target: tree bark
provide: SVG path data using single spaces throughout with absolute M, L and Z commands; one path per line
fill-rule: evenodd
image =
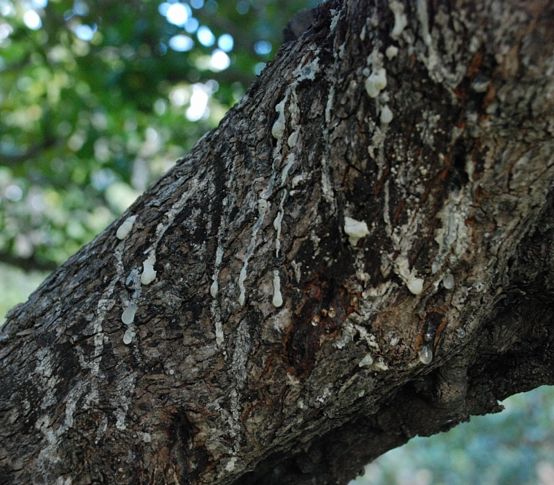
M 416 436 L 436 433 L 478 414 L 499 411 L 498 399 L 554 381 L 554 272 L 553 53 L 553 4 L 547 1 L 418 2 L 349 0 L 329 3 L 319 9 L 310 28 L 296 40 L 285 44 L 242 101 L 119 220 L 52 274 L 28 300 L 9 314 L 0 342 L 0 483 L 171 483 L 196 484 L 347 483 L 368 461 Z

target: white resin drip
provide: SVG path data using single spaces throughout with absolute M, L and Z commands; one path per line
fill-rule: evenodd
M 130 345 L 132 342 L 135 336 L 135 330 L 131 325 L 125 332 L 123 338 L 123 343 L 126 345 Z
M 238 299 L 240 306 L 244 306 L 245 302 L 245 292 L 246 292 L 244 284 L 245 281 L 247 276 L 247 269 L 248 263 L 249 262 L 245 261 L 239 275 L 238 285 L 239 287 L 239 299 Z
M 106 289 L 99 299 L 97 305 L 94 319 L 91 323 L 92 331 L 94 335 L 94 350 L 92 354 L 88 365 L 93 375 L 98 375 L 100 372 L 100 365 L 102 357 L 104 344 L 104 339 L 103 322 L 109 310 L 113 307 L 115 299 L 112 297 L 117 283 L 123 275 L 124 269 L 122 260 L 123 256 L 124 246 L 124 242 L 119 242 L 114 251 L 116 273 Z
M 400 1 L 394 0 L 389 3 L 389 9 L 393 12 L 394 16 L 394 25 L 393 29 L 390 34 L 393 39 L 395 39 L 399 37 L 407 25 L 407 18 L 404 12 L 404 6 Z
M 393 117 L 393 114 L 388 105 L 385 105 L 382 109 L 380 115 L 380 120 L 382 124 L 388 124 L 392 121 Z
M 455 284 L 454 276 L 450 273 L 448 273 L 442 278 L 442 283 L 445 289 L 450 290 L 454 288 Z
M 387 85 L 386 70 L 381 67 L 374 70 L 370 75 L 365 82 L 365 88 L 368 95 L 372 98 L 376 98 L 379 94 Z
M 156 261 L 156 251 L 159 244 L 165 233 L 173 223 L 177 215 L 180 214 L 188 200 L 194 192 L 189 186 L 170 209 L 166 212 L 165 217 L 168 221 L 158 223 L 156 228 L 155 239 L 153 243 L 144 253 L 148 254 L 147 258 L 143 263 L 143 272 L 141 276 L 141 283 L 148 286 L 156 277 L 157 272 L 154 269 L 154 265 Z M 198 184 L 196 179 L 192 179 L 191 183 L 197 190 L 201 190 L 203 184 Z
M 258 201 L 258 218 L 252 229 L 252 233 L 248 247 L 244 258 L 243 265 L 240 272 L 238 281 L 239 291 L 239 296 L 238 300 L 240 305 L 244 306 L 246 298 L 246 290 L 244 283 L 247 277 L 247 273 L 249 261 L 254 252 L 258 233 L 264 221 L 266 213 L 269 207 L 269 204 L 266 199 L 260 198 Z M 270 192 L 273 186 L 273 175 L 265 192 Z
M 325 200 L 334 206 L 334 196 L 333 185 L 331 181 L 331 172 L 328 154 L 324 152 L 321 162 L 321 186 Z M 325 110 L 325 123 L 323 131 L 323 139 L 329 140 L 329 126 L 331 122 L 333 107 L 334 107 L 335 93 L 335 88 L 334 84 L 330 84 Z
M 358 363 L 358 364 L 359 367 L 363 368 L 372 366 L 374 362 L 373 356 L 369 353 Z
M 209 289 L 212 300 L 210 306 L 211 315 L 214 322 L 215 337 L 217 346 L 221 347 L 224 341 L 224 334 L 221 314 L 220 301 L 217 297 L 219 292 L 219 275 L 224 253 L 224 241 L 230 217 L 230 213 L 234 205 L 235 197 L 232 190 L 235 176 L 235 157 L 231 157 L 230 167 L 227 171 L 229 176 L 225 183 L 225 190 L 227 194 L 223 200 L 223 214 L 220 220 L 217 235 L 217 246 L 211 284 Z
M 426 365 L 430 364 L 432 362 L 433 358 L 433 351 L 430 345 L 423 345 L 420 349 L 418 353 L 418 355 L 420 362 Z
M 412 294 L 416 295 L 420 295 L 423 290 L 424 280 L 420 278 L 415 275 L 415 271 L 409 268 L 409 262 L 406 256 L 400 255 L 395 262 L 397 273 L 405 283 L 408 289 Z
M 429 71 L 434 71 L 439 61 L 437 53 L 433 45 L 429 29 L 429 20 L 427 8 L 427 0 L 417 0 L 417 14 L 421 27 L 421 34 L 424 42 L 428 49 L 428 55 L 426 60 L 426 64 Z
M 219 288 L 218 281 L 216 280 L 214 280 L 210 286 L 210 296 L 211 294 L 212 298 L 216 298 L 218 293 Z
M 419 295 L 422 293 L 423 289 L 424 280 L 422 278 L 412 277 L 411 275 L 411 277 L 407 279 L 406 284 L 408 289 L 411 293 L 415 295 Z
M 295 161 L 295 157 L 292 153 L 287 156 L 286 162 L 281 172 L 281 181 L 280 179 L 281 186 L 284 186 L 288 177 L 289 172 L 293 165 Z
M 152 251 L 147 258 L 143 263 L 143 270 L 141 276 L 141 282 L 143 285 L 147 285 L 151 283 L 156 278 L 157 272 L 154 268 L 154 265 L 156 261 L 156 257 L 155 252 Z
M 126 325 L 126 331 L 124 335 L 124 344 L 128 340 L 130 344 L 135 331 L 133 323 L 135 320 L 136 313 L 138 309 L 138 304 L 141 294 L 140 270 L 137 268 L 133 268 L 130 272 L 125 281 L 125 287 L 132 289 L 130 300 L 124 297 L 124 308 L 121 317 L 121 321 Z
M 272 136 L 277 139 L 281 139 L 284 133 L 285 127 L 285 119 L 284 108 L 286 101 L 286 96 L 283 100 L 276 105 L 275 110 L 278 114 L 278 118 L 274 123 L 272 127 Z
M 421 25 L 421 31 L 423 39 L 426 45 L 429 46 L 431 45 L 431 37 L 429 31 L 429 25 L 427 7 L 427 0 L 417 0 L 417 14 L 419 21 Z
M 391 60 L 398 54 L 398 49 L 396 46 L 392 45 L 389 45 L 385 51 L 385 54 L 388 59 Z
M 294 148 L 296 145 L 298 140 L 299 132 L 297 131 L 293 131 L 289 136 L 287 140 L 287 145 L 288 143 L 289 148 Z
M 134 321 L 135 315 L 138 308 L 137 304 L 135 302 L 131 302 L 124 310 L 121 316 L 121 319 L 124 324 L 129 325 L 133 323 Z
M 280 282 L 280 278 L 278 270 L 274 270 L 273 273 L 273 295 L 272 304 L 277 308 L 283 305 L 283 299 L 281 291 Z
M 125 221 L 121 224 L 117 230 L 116 235 L 117 238 L 121 240 L 125 239 L 132 229 L 132 228 L 137 217 L 137 215 L 133 215 L 125 219 Z
M 344 231 L 347 235 L 349 239 L 350 244 L 355 247 L 360 239 L 368 235 L 369 231 L 366 222 L 356 220 L 347 216 L 346 215 L 344 222 Z
M 276 257 L 278 257 L 280 253 L 281 244 L 280 239 L 282 226 L 281 225 L 283 216 L 283 212 L 284 211 L 280 210 L 274 220 L 273 225 L 276 232 L 275 241 L 275 251 Z
M 215 266 L 214 271 L 212 278 L 212 283 L 210 287 L 210 294 L 214 300 L 217 296 L 219 288 L 218 280 L 219 272 L 224 252 L 222 247 L 218 246 L 216 250 Z

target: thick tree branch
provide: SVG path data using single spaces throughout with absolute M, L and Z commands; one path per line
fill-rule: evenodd
M 7 482 L 138 483 L 346 483 L 366 461 L 418 434 L 432 434 L 476 414 L 498 409 L 497 399 L 552 380 L 552 185 L 554 58 L 546 48 L 554 39 L 551 2 L 498 2 L 410 3 L 350 0 L 326 4 L 313 27 L 296 41 L 287 43 L 235 109 L 119 220 L 50 276 L 28 302 L 9 314 L 0 345 L 0 396 L 0 471 Z
M 33 255 L 30 257 L 19 257 L 7 252 L 0 251 L 0 262 L 20 269 L 24 271 L 52 271 L 58 267 L 58 264 L 52 261 L 46 261 L 39 259 Z

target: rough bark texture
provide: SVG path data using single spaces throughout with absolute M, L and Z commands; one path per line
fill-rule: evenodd
M 0 348 L 0 483 L 187 483 L 196 484 L 347 483 L 369 460 L 419 434 L 433 434 L 477 414 L 499 410 L 497 401 L 513 393 L 554 382 L 554 271 L 553 54 L 553 5 L 547 1 L 414 2 L 350 0 L 322 6 L 307 33 L 287 43 L 237 107 L 181 161 L 117 221 L 46 280 L 27 303 L 12 310 L 2 334 Z

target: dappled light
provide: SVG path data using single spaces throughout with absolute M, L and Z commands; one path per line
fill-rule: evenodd
M 0 103 L 2 111 L 0 122 L 0 226 L 0 252 L 52 266 L 61 262 L 98 231 L 98 217 L 81 217 L 104 208 L 101 224 L 105 226 L 181 156 L 206 130 L 215 127 L 228 108 L 238 101 L 282 41 L 282 29 L 295 11 L 310 5 L 310 1 L 294 0 L 261 6 L 246 1 L 224 2 L 195 0 L 187 2 L 140 2 L 136 8 L 111 3 L 108 10 L 99 3 L 80 0 L 22 0 L 0 2 Z M 30 193 L 52 192 L 59 194 L 39 216 L 31 216 Z M 81 222 L 81 230 L 68 230 L 77 213 Z M 43 236 L 23 239 L 21 235 L 30 232 Z

